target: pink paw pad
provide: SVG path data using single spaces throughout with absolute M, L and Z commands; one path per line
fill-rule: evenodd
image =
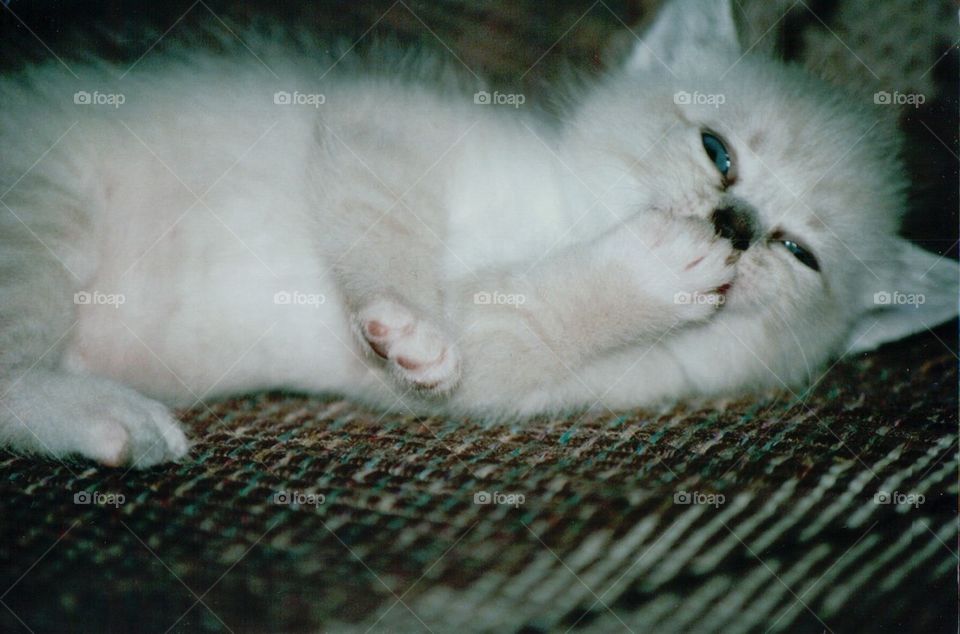
M 374 353 L 387 361 L 391 373 L 403 383 L 424 391 L 445 391 L 453 387 L 459 379 L 459 360 L 457 352 L 440 330 L 428 320 L 420 319 L 407 307 L 393 300 L 385 299 L 373 302 L 359 313 L 360 330 L 364 340 Z

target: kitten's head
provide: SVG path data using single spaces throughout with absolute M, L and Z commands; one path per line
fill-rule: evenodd
M 737 277 L 717 320 L 770 325 L 770 334 L 794 339 L 818 360 L 848 350 L 865 350 L 941 323 L 957 315 L 957 263 L 917 248 L 896 235 L 905 205 L 906 176 L 899 160 L 899 138 L 891 117 L 869 99 L 859 100 L 793 67 L 746 53 L 739 43 L 729 3 L 721 0 L 673 0 L 664 7 L 624 67 L 608 77 L 579 110 L 572 126 L 572 136 L 587 166 L 586 184 L 602 200 L 610 218 L 623 218 L 651 207 L 704 218 L 743 249 L 737 268 Z

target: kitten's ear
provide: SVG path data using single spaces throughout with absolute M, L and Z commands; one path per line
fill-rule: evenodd
M 898 237 L 891 248 L 892 257 L 884 268 L 884 272 L 876 271 L 881 280 L 869 275 L 875 286 L 865 299 L 865 310 L 851 333 L 848 343 L 850 352 L 866 351 L 936 326 L 957 316 L 960 305 L 960 267 L 955 260 L 928 252 Z
M 642 71 L 659 66 L 669 70 L 680 61 L 703 62 L 714 59 L 737 58 L 742 53 L 733 16 L 730 0 L 667 0 L 660 9 L 653 22 L 636 44 L 626 66 L 630 71 Z

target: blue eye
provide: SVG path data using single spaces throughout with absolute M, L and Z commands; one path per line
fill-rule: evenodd
M 819 271 L 820 267 L 816 258 L 808 251 L 795 242 L 790 240 L 785 239 L 780 241 L 787 249 L 793 255 L 802 263 L 815 271 Z
M 726 147 L 722 141 L 716 135 L 706 132 L 702 132 L 702 139 L 703 146 L 708 156 L 714 163 L 721 175 L 726 179 L 730 173 L 732 165 L 730 156 Z

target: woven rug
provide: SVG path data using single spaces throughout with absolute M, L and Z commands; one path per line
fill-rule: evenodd
M 472 421 L 383 416 L 343 401 L 271 393 L 217 403 L 182 415 L 199 441 L 189 462 L 141 473 L 7 458 L 2 463 L 3 522 L 0 539 L 5 631 L 308 631 L 312 626 L 328 631 L 468 631 L 755 631 L 951 631 L 956 627 L 957 443 L 957 359 L 933 334 L 873 355 L 840 363 L 804 400 L 791 395 L 658 413 L 601 414 L 489 428 Z
M 958 508 L 957 323 L 872 353 L 839 361 L 807 392 L 682 405 L 668 411 L 603 412 L 490 426 L 481 421 L 384 415 L 331 395 L 259 394 L 219 401 L 179 413 L 197 443 L 187 461 L 140 473 L 0 455 L 0 629 L 7 632 L 618 632 L 954 632 L 957 626 Z M 917 213 L 907 232 L 940 253 L 956 253 L 956 51 L 937 3 L 883 2 L 871 13 L 852 0 L 829 12 L 818 5 L 745 2 L 749 30 L 765 47 L 847 79 L 854 89 L 896 83 L 930 95 L 924 110 L 904 113 L 902 127 L 910 135 Z M 514 81 L 533 64 L 527 80 L 533 86 L 565 61 L 595 67 L 624 47 L 625 25 L 644 21 L 649 3 L 487 3 L 483 7 L 451 1 L 431 3 L 330 3 L 284 10 L 305 23 L 335 24 L 358 36 L 373 24 L 400 37 L 441 39 L 467 63 L 499 81 Z M 60 56 L 70 54 L 62 27 L 85 16 L 115 28 L 127 20 L 153 22 L 162 32 L 187 11 L 182 23 L 209 21 L 213 12 L 240 19 L 260 4 L 172 3 L 147 13 L 135 3 L 112 1 L 91 8 L 75 3 L 22 5 L 13 0 L 16 17 L 0 8 L 2 32 L 36 45 L 36 36 Z M 899 34 L 906 43 L 891 55 L 885 47 Z M 147 47 L 134 38 L 128 45 L 140 55 Z M 918 22 L 925 41 L 910 40 Z

